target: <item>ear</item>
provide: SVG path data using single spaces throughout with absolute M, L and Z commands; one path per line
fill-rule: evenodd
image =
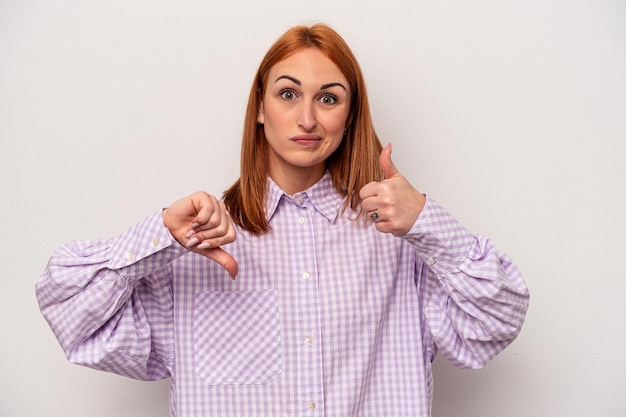
M 259 104 L 259 108 L 257 118 L 257 123 L 262 125 L 263 123 L 264 125 L 264 118 L 263 107 L 263 103 L 262 100 Z

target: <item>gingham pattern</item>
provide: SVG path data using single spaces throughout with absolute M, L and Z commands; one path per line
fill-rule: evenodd
M 280 373 L 280 361 L 281 357 L 279 313 L 276 294 L 277 290 L 253 290 L 251 291 L 218 291 L 201 293 L 197 295 L 194 311 L 194 356 L 196 372 L 211 385 L 264 384 Z
M 527 307 L 528 293 L 518 269 L 485 238 L 471 234 L 430 198 L 413 229 L 403 239 L 377 232 L 372 224 L 352 220 L 354 213 L 339 214 L 340 200 L 327 175 L 309 190 L 292 197 L 284 195 L 271 180 L 266 209 L 273 230 L 259 237 L 239 230 L 236 242 L 226 247 L 239 261 L 239 274 L 235 282 L 216 264 L 179 246 L 170 236 L 157 212 L 115 239 L 67 243 L 56 252 L 36 286 L 41 309 L 71 361 L 141 379 L 171 378 L 171 415 L 180 417 L 201 416 L 338 416 L 429 416 L 432 393 L 431 361 L 438 351 L 460 367 L 480 367 L 504 348 L 519 332 Z

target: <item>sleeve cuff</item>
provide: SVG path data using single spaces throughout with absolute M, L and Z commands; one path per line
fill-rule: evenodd
M 402 236 L 415 247 L 419 255 L 423 260 L 438 275 L 442 275 L 459 266 L 467 256 L 475 239 L 473 234 L 469 231 L 441 206 L 433 200 L 427 196 L 427 201 L 416 222 L 405 236 Z
M 165 226 L 162 219 L 162 210 L 158 210 L 114 239 L 111 250 L 110 267 L 117 270 L 128 279 L 132 281 L 139 279 L 162 267 L 177 258 L 185 254 L 187 250 L 178 243 Z

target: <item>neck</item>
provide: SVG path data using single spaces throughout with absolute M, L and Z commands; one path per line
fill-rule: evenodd
M 323 165 L 319 167 L 314 167 L 288 170 L 289 172 L 279 169 L 271 169 L 269 174 L 273 181 L 284 191 L 289 195 L 293 195 L 309 188 L 323 177 L 325 170 L 325 166 Z

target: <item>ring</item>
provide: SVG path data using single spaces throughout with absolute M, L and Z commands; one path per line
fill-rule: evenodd
M 371 221 L 374 222 L 375 222 L 380 219 L 380 217 L 379 215 L 375 210 L 370 216 Z

